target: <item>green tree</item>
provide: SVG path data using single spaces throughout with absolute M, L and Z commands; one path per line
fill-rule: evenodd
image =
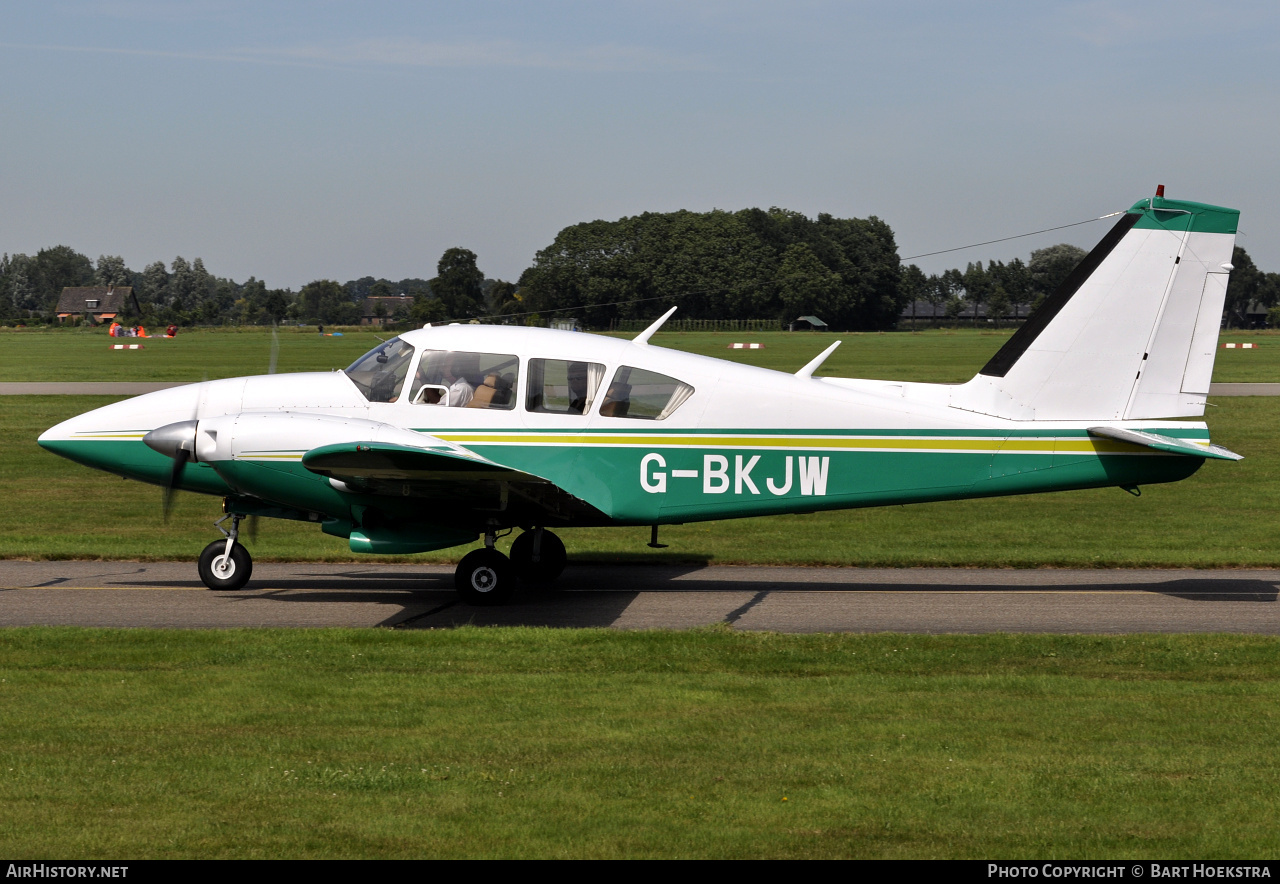
M 481 286 L 484 281 L 483 273 L 477 268 L 477 255 L 470 250 L 454 247 L 444 252 L 437 265 L 437 277 L 430 282 L 431 290 L 442 304 L 449 318 L 460 319 L 476 317 L 484 313 L 483 295 Z
M 167 306 L 171 300 L 171 294 L 169 290 L 169 275 L 163 262 L 158 261 L 150 264 L 143 270 L 140 297 L 143 302 L 150 302 L 160 306 Z
M 95 274 L 95 281 L 98 285 L 109 286 L 122 286 L 130 284 L 132 274 L 121 256 L 100 255 L 98 259 Z
M 448 318 L 450 318 L 442 302 L 428 291 L 419 292 L 415 297 L 410 312 L 410 317 L 416 321 L 424 324 L 442 322 Z
M 36 310 L 51 314 L 64 287 L 90 286 L 94 284 L 94 267 L 88 257 L 66 246 L 61 245 L 39 251 L 26 268 L 30 283 L 34 286 L 37 303 Z
M 29 275 L 30 259 L 24 254 L 15 254 L 10 261 L 8 274 L 9 284 L 9 297 L 14 310 L 19 316 L 27 317 L 39 309 L 39 301 L 35 286 L 31 283 Z
M 262 307 L 265 315 L 273 322 L 278 324 L 284 320 L 288 313 L 291 298 L 289 290 L 272 289 L 265 292 L 262 302 Z
M 911 311 L 912 327 L 916 325 L 916 304 L 921 301 L 929 301 L 927 296 L 932 286 L 932 282 L 917 265 L 913 264 L 904 269 L 900 277 L 900 290 L 902 298 Z
M 797 318 L 791 307 L 799 303 L 822 303 L 823 319 L 837 328 L 892 328 L 904 302 L 899 279 L 901 271 L 891 230 L 878 219 L 838 219 L 824 214 L 815 219 L 777 207 L 766 210 L 648 213 L 611 222 L 593 221 L 562 229 L 550 246 L 539 251 L 519 282 L 524 310 L 542 314 L 574 312 L 590 326 L 605 327 L 613 320 L 652 316 L 677 303 L 684 318 L 774 318 L 787 321 Z M 807 277 L 819 287 L 812 292 L 801 291 Z
M 1231 261 L 1233 268 L 1230 273 L 1226 294 L 1224 311 L 1228 324 L 1232 327 L 1240 328 L 1248 325 L 1247 312 L 1251 303 L 1259 300 L 1267 276 L 1258 269 L 1244 248 L 1238 246 L 1234 247 Z
M 359 323 L 361 316 L 361 306 L 351 301 L 345 287 L 332 280 L 317 280 L 307 284 L 299 292 L 297 302 L 299 318 L 305 321 L 326 324 L 355 325 Z
M 829 270 L 819 261 L 812 248 L 806 243 L 792 243 L 784 253 L 777 272 L 777 286 L 785 313 L 793 319 L 805 315 L 815 315 L 829 322 L 827 318 L 837 315 L 842 283 L 839 275 Z
M 965 299 L 971 307 L 973 312 L 973 324 L 977 328 L 979 308 L 987 302 L 992 292 L 992 282 L 980 261 L 975 263 L 969 262 L 963 275 L 963 281 L 965 293 Z
M 485 298 L 486 309 L 489 315 L 496 318 L 501 317 L 502 324 L 520 324 L 523 317 L 511 315 L 523 312 L 522 304 L 517 293 L 517 288 L 513 283 L 497 280 L 486 287 Z
M 1028 264 L 1031 286 L 1031 297 L 1038 302 L 1054 292 L 1087 254 L 1085 250 L 1070 244 L 1063 243 L 1033 251 Z

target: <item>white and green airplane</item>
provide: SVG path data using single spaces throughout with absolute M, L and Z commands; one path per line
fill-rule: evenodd
M 792 375 L 654 346 L 649 341 L 674 308 L 632 341 L 545 329 L 471 325 L 428 326 L 383 343 L 343 371 L 259 376 L 210 381 L 143 395 L 68 419 L 39 436 L 42 447 L 80 463 L 147 483 L 224 497 L 223 535 L 199 556 L 199 574 L 210 589 L 239 590 L 250 578 L 252 559 L 238 540 L 241 518 L 255 516 L 311 521 L 364 554 L 415 553 L 486 541 L 458 564 L 455 584 L 464 602 L 500 604 L 520 582 L 552 582 L 566 565 L 565 547 L 551 529 L 585 526 L 654 526 L 695 521 L 1111 486 L 1129 489 L 1187 478 L 1207 459 L 1240 459 L 1211 441 L 1203 421 L 1170 420 L 1204 415 L 1239 212 L 1164 198 L 1162 190 L 1134 205 L 1057 290 L 969 382 L 955 386 L 813 376 L 834 345 Z M 496 537 L 519 527 L 508 558 L 494 547 Z

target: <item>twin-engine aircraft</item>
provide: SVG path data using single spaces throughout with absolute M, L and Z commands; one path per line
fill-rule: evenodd
M 485 541 L 457 565 L 455 586 L 464 602 L 480 605 L 507 601 L 518 582 L 549 583 L 566 565 L 565 547 L 552 530 L 583 526 L 654 526 L 695 521 L 1111 486 L 1129 488 L 1187 478 L 1207 459 L 1240 459 L 1210 441 L 1205 422 L 1175 420 L 1204 414 L 1239 212 L 1162 198 L 1164 190 L 1133 205 L 1063 284 L 970 381 L 957 386 L 813 376 L 834 345 L 792 375 L 657 347 L 649 341 L 674 308 L 633 340 L 533 328 L 462 325 L 423 328 L 382 343 L 343 371 L 260 376 L 210 381 L 140 396 L 80 415 L 40 435 L 41 446 L 79 463 L 155 485 L 224 497 L 223 533 L 199 557 L 199 576 L 211 590 L 238 590 L 251 578 L 252 558 L 238 540 L 240 520 L 251 515 L 313 522 L 360 553 L 409 554 Z M 506 557 L 494 547 L 497 537 L 521 528 Z

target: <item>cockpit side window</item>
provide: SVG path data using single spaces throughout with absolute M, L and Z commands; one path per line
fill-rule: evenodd
M 605 376 L 605 368 L 603 364 L 574 361 L 542 359 L 530 359 L 529 372 L 526 407 L 529 412 L 575 415 L 588 413 Z
M 610 384 L 600 408 L 601 416 L 649 420 L 664 420 L 677 410 L 695 392 L 694 388 L 674 378 L 646 370 L 622 365 L 616 372 Z
M 423 350 L 410 390 L 410 399 L 414 404 L 510 410 L 515 407 L 519 361 L 515 355 L 463 351 Z
M 404 384 L 415 349 L 401 338 L 394 338 L 368 352 L 345 370 L 346 374 L 370 402 L 392 402 L 397 400 Z

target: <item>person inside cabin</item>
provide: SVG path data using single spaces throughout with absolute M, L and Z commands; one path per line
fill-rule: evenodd
M 471 353 L 454 353 L 449 360 L 445 375 L 445 383 L 448 387 L 447 404 L 452 407 L 465 407 L 471 400 L 474 394 L 474 387 L 467 377 L 478 372 L 478 355 Z

